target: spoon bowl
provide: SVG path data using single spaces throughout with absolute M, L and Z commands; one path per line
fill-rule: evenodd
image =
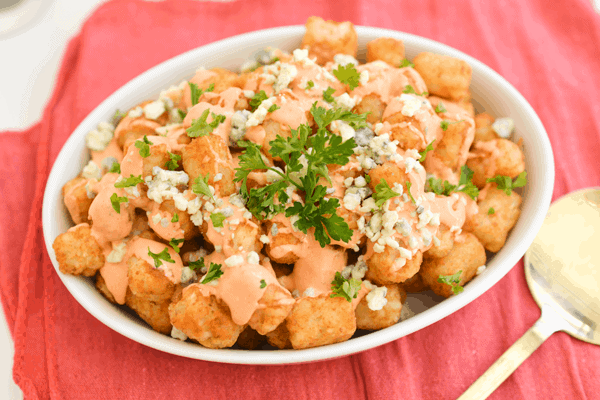
M 557 331 L 563 331 L 578 339 L 594 344 L 600 345 L 600 188 L 588 188 L 568 194 L 553 203 L 547 213 L 541 229 L 526 253 L 524 262 L 526 279 L 533 296 L 542 311 L 540 319 L 487 370 L 458 400 L 485 399 L 532 353 L 551 335 Z

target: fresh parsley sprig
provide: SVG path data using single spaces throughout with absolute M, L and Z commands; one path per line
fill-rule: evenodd
M 199 118 L 193 120 L 191 126 L 186 129 L 187 135 L 192 138 L 208 135 L 219 125 L 226 120 L 225 115 L 211 113 L 209 109 L 205 109 Z M 206 121 L 210 112 L 212 119 L 210 123 Z
M 218 227 L 219 228 L 224 226 L 224 221 L 227 217 L 223 214 L 219 212 L 218 212 L 210 214 L 210 218 L 214 227 Z
M 427 153 L 433 150 L 433 143 L 435 142 L 435 138 L 433 141 L 429 143 L 423 151 L 419 152 L 420 156 L 421 156 L 418 161 L 422 163 L 423 162 L 425 161 Z
M 139 153 L 142 158 L 147 158 L 150 154 L 150 145 L 153 145 L 153 142 L 152 142 L 148 139 L 146 135 L 144 135 L 142 140 L 137 140 L 135 143 L 135 147 L 139 149 Z
M 446 181 L 432 177 L 428 179 L 428 185 L 430 190 L 436 194 L 441 195 L 448 196 L 453 192 L 463 192 L 474 200 L 476 199 L 479 194 L 479 189 L 472 183 L 472 179 L 474 172 L 467 166 L 465 165 L 461 167 L 461 172 L 458 185 L 453 185 Z
M 413 63 L 407 59 L 403 59 L 400 64 L 399 67 L 399 68 L 403 68 L 408 67 L 414 68 L 414 63 Z
M 511 195 L 512 191 L 516 188 L 525 186 L 527 182 L 527 172 L 523 171 L 513 180 L 508 176 L 498 175 L 492 178 L 487 179 L 487 182 L 493 182 L 497 184 L 497 188 L 505 191 L 506 195 Z
M 177 239 L 173 238 L 169 241 L 169 245 L 173 248 L 176 253 L 179 253 L 180 251 L 180 247 L 178 246 L 184 242 L 184 239 Z
M 199 194 L 207 196 L 213 199 L 213 195 L 211 191 L 208 183 L 209 177 L 209 173 L 207 173 L 205 177 L 201 175 L 196 178 L 193 185 L 192 186 L 192 192 L 196 194 Z
M 113 162 L 108 172 L 111 173 L 115 173 L 119 174 L 121 173 L 120 164 L 117 162 Z
M 447 110 L 444 105 L 443 102 L 440 101 L 435 108 L 435 112 L 438 113 L 442 113 L 447 112 Z
M 126 197 L 120 197 L 115 193 L 114 192 L 110 198 L 111 204 L 113 208 L 116 212 L 120 214 L 120 204 L 123 203 L 128 202 L 128 198 Z
M 464 289 L 463 287 L 459 285 L 461 278 L 462 270 L 459 270 L 458 272 L 452 275 L 439 275 L 437 282 L 446 284 L 450 286 L 451 286 L 453 293 L 456 294 L 462 293 Z
M 205 90 L 199 88 L 197 84 L 190 82 L 188 82 L 191 92 L 191 100 L 192 106 L 198 104 L 199 99 L 202 94 L 204 93 L 211 92 L 213 91 L 215 87 L 214 83 L 211 83 L 207 89 Z
M 166 162 L 165 167 L 170 170 L 172 171 L 176 170 L 179 166 L 178 162 L 182 157 L 179 155 L 168 152 L 168 154 L 170 159 Z
M 381 179 L 380 183 L 375 186 L 375 191 L 372 196 L 375 201 L 376 207 L 380 207 L 388 200 L 394 197 L 400 196 L 400 194 L 391 189 L 387 183 L 385 179 Z
M 411 86 L 413 85 L 406 85 L 403 90 L 403 93 L 410 94 L 415 94 L 419 96 L 425 96 L 425 97 L 429 96 L 429 92 L 425 91 L 421 93 L 416 93 L 415 89 Z
M 206 284 L 221 277 L 224 273 L 221 269 L 222 265 L 221 264 L 211 263 L 207 273 L 200 283 L 202 284 Z
M 456 124 L 464 121 L 465 120 L 461 120 L 452 122 L 447 120 L 444 120 L 440 122 L 440 127 L 441 127 L 443 131 L 447 131 L 447 130 L 450 124 L 451 125 Z
M 407 190 L 406 192 L 408 196 L 413 204 L 416 204 L 416 202 L 414 198 L 411 193 L 411 189 L 412 183 L 408 181 L 406 183 Z
M 361 281 L 354 278 L 346 279 L 342 276 L 340 272 L 336 272 L 334 279 L 331 283 L 331 287 L 332 293 L 330 294 L 330 298 L 339 297 L 345 298 L 349 302 L 356 298 L 361 287 Z
M 188 267 L 192 270 L 201 270 L 204 268 L 205 268 L 204 258 L 200 258 L 199 260 L 195 261 L 190 261 L 188 265 Z
M 130 175 L 130 177 L 129 178 L 125 178 L 114 184 L 115 189 L 116 188 L 123 188 L 135 186 L 140 183 L 144 183 L 144 181 L 141 177 L 141 174 L 140 176 L 136 176 Z
M 330 103 L 334 103 L 335 101 L 335 100 L 332 95 L 335 91 L 336 90 L 330 87 L 329 87 L 324 91 L 323 92 L 323 98 L 326 102 Z
M 332 71 L 333 75 L 342 83 L 347 84 L 351 90 L 359 86 L 360 74 L 357 70 L 354 65 L 350 63 L 345 65 L 339 65 L 338 68 Z
M 252 111 L 255 111 L 260 105 L 263 101 L 268 99 L 268 97 L 264 90 L 261 90 L 253 96 L 249 102 Z
M 168 251 L 168 248 L 166 247 L 159 253 L 153 253 L 150 249 L 150 247 L 148 247 L 148 255 L 153 258 L 156 269 L 162 265 L 162 261 L 165 261 L 169 263 L 175 263 L 175 262 L 171 257 Z

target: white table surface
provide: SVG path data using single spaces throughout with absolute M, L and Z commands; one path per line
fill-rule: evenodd
M 23 129 L 38 121 L 41 117 L 45 106 L 50 97 L 61 61 L 69 38 L 75 34 L 87 16 L 99 5 L 108 0 L 22 0 L 16 6 L 0 11 L 0 53 L 3 59 L 15 61 L 0 63 L 0 132 L 10 129 Z M 0 354 L 4 355 L 0 359 L 0 398 L 10 400 L 23 399 L 23 394 L 12 380 L 12 371 L 14 348 L 3 313 L 0 310 Z M 596 11 L 600 13 L 600 0 L 591 0 Z M 8 2 L 8 0 L 0 0 L 0 7 Z

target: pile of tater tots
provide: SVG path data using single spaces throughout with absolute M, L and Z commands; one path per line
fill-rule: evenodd
M 97 289 L 112 303 L 128 306 L 157 332 L 212 348 L 256 348 L 303 349 L 349 340 L 357 330 L 379 330 L 398 323 L 408 293 L 431 290 L 440 297 L 460 295 L 465 284 L 486 269 L 486 251 L 499 252 L 520 214 L 521 196 L 513 190 L 526 185 L 525 159 L 520 144 L 510 141 L 515 126 L 510 118 L 496 118 L 484 112 L 476 115 L 470 96 L 471 67 L 461 59 L 425 52 L 406 60 L 402 40 L 380 38 L 367 43 L 366 63 L 357 62 L 357 35 L 353 25 L 310 17 L 300 48 L 288 53 L 270 47 L 243 65 L 240 74 L 220 68 L 198 69 L 192 78 L 123 113 L 116 112 L 112 121 L 102 122 L 85 137 L 92 158 L 79 175 L 63 186 L 64 202 L 75 225 L 56 239 L 53 246 L 61 273 L 94 277 Z

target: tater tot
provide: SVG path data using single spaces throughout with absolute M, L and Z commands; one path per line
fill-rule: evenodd
M 152 327 L 152 329 L 160 333 L 169 335 L 171 333 L 172 327 L 169 316 L 169 309 L 170 299 L 158 302 L 154 302 L 142 296 L 137 296 L 128 290 L 125 301 L 125 304 L 138 314 L 138 316 Z
M 290 335 L 286 325 L 285 321 L 279 325 L 276 329 L 266 334 L 267 342 L 271 345 L 280 349 L 292 349 L 292 345 L 290 341 Z
M 259 333 L 263 335 L 277 328 L 283 322 L 290 312 L 294 304 L 293 299 L 289 293 L 279 286 L 273 285 L 269 285 L 265 290 L 263 297 L 259 300 L 259 306 L 253 314 L 249 321 L 249 325 Z
M 454 100 L 459 100 L 469 94 L 469 88 L 472 70 L 469 64 L 462 60 L 448 56 L 440 55 L 427 52 L 423 52 L 416 56 L 413 61 L 415 70 L 421 75 L 427 86 L 429 93 Z
M 270 153 L 271 146 L 270 142 L 274 140 L 279 136 L 283 138 L 287 138 L 291 137 L 291 133 L 289 129 L 284 129 L 279 122 L 269 119 L 263 122 L 263 127 L 265 131 L 265 136 L 262 149 L 263 153 L 267 156 L 269 160 L 272 160 L 273 158 Z M 276 156 L 275 160 L 280 160 L 280 158 Z
M 116 300 L 112 294 L 109 290 L 104 279 L 100 273 L 99 270 L 96 274 L 96 278 L 95 285 L 96 289 L 110 302 L 114 304 L 116 304 Z
M 353 112 L 360 114 L 368 113 L 366 121 L 373 124 L 380 122 L 384 111 L 386 107 L 386 105 L 380 98 L 376 93 L 372 93 L 363 97 L 357 105 L 353 108 Z
M 379 60 L 383 61 L 395 67 L 401 66 L 400 65 L 405 56 L 405 49 L 402 41 L 396 39 L 383 37 L 375 39 L 367 43 L 367 62 Z
M 184 171 L 190 176 L 190 185 L 192 185 L 198 177 L 209 175 L 208 183 L 219 190 L 220 196 L 228 196 L 234 193 L 236 190 L 233 180 L 235 174 L 232 164 L 232 157 L 226 143 L 218 136 L 211 134 L 194 139 L 191 143 L 184 148 L 182 154 L 182 162 Z M 216 174 L 222 174 L 219 180 L 215 181 Z
M 404 265 L 399 266 L 399 260 L 403 260 L 399 251 L 386 245 L 384 251 L 380 253 L 375 252 L 371 257 L 366 260 L 369 269 L 366 274 L 366 278 L 378 284 L 384 284 L 401 283 L 412 277 L 419 271 L 423 258 L 423 253 L 419 251 L 410 259 L 406 259 Z
M 420 272 L 400 284 L 400 287 L 408 293 L 416 293 L 428 290 L 427 286 L 424 282 L 421 276 Z
M 244 349 L 250 350 L 254 350 L 262 346 L 266 341 L 266 337 L 260 334 L 250 327 L 248 325 L 241 333 L 238 337 L 236 344 L 240 347 Z
M 232 319 L 228 305 L 212 295 L 204 296 L 197 285 L 191 285 L 182 291 L 181 295 L 174 296 L 169 308 L 170 319 L 173 325 L 192 339 L 196 340 L 202 345 L 209 348 L 221 348 L 230 347 L 234 345 L 238 337 L 245 327 L 235 324 Z
M 276 262 L 284 264 L 293 264 L 299 259 L 299 255 L 293 251 L 294 246 L 300 245 L 303 240 L 305 235 L 300 232 L 296 232 L 292 231 L 290 219 L 283 217 L 278 217 L 277 226 L 277 233 L 273 234 L 273 226 L 274 222 L 270 221 L 265 221 L 264 223 L 265 231 L 269 233 L 270 242 L 266 245 L 265 250 L 270 259 Z
M 443 164 L 455 171 L 461 168 L 461 160 L 467 158 L 463 157 L 463 151 L 464 149 L 464 157 L 471 144 L 471 137 L 469 137 L 468 132 L 472 125 L 466 121 L 456 121 L 458 122 L 448 124 L 447 130 L 444 133 L 442 138 L 437 144 L 433 152 L 437 158 L 441 160 Z M 465 143 L 466 140 L 470 143 Z
M 86 224 L 82 224 L 70 229 L 56 238 L 53 244 L 53 248 L 59 265 L 59 269 L 62 273 L 76 275 L 81 275 L 90 277 L 95 275 L 96 271 L 104 265 L 105 259 L 101 248 L 92 235 L 90 227 Z
M 87 192 L 86 185 L 88 184 L 89 180 L 82 177 L 76 177 L 65 184 L 62 189 L 62 193 L 65 204 L 74 223 L 77 224 L 88 222 L 88 211 L 95 195 L 95 194 Z
M 424 252 L 424 258 L 429 258 L 433 257 L 436 258 L 444 257 L 451 251 L 454 244 L 454 235 L 446 225 L 441 224 L 436 235 L 439 240 L 439 244 L 433 243 L 432 245 L 428 250 Z
M 128 276 L 129 288 L 134 295 L 141 298 L 156 302 L 161 302 L 171 298 L 175 291 L 175 284 L 164 275 L 163 271 L 155 268 L 145 261 L 132 256 L 127 262 L 128 270 Z
M 290 314 L 286 319 L 286 326 L 290 335 L 290 341 L 294 349 L 300 349 L 316 347 L 348 340 L 354 333 L 356 329 L 356 321 L 352 304 L 344 298 L 338 297 L 331 298 L 326 294 L 317 297 L 306 297 L 297 300 Z
M 165 212 L 172 216 L 177 214 L 180 225 L 184 232 L 184 238 L 187 242 L 195 237 L 199 236 L 200 232 L 197 226 L 194 225 L 191 221 L 190 216 L 187 212 L 179 210 L 175 207 L 175 202 L 172 200 L 166 200 L 160 205 L 159 209 L 161 212 Z M 172 238 L 162 238 L 166 240 L 170 240 Z
M 371 310 L 368 306 L 367 296 L 363 297 L 357 306 L 355 312 L 357 329 L 374 330 L 383 329 L 393 325 L 399 321 L 402 308 L 402 298 L 401 294 L 404 290 L 400 288 L 396 283 L 391 285 L 384 285 L 387 289 L 386 298 L 387 302 L 381 310 Z
M 516 177 L 525 170 L 525 166 L 524 155 L 518 145 L 506 139 L 496 139 L 488 141 L 479 142 L 474 145 L 466 165 L 474 172 L 473 179 L 473 183 L 480 188 L 484 187 L 488 179 L 498 175 L 508 176 L 512 178 Z
M 438 295 L 446 297 L 450 297 L 453 293 L 451 285 L 444 283 L 438 282 L 438 277 L 453 275 L 461 271 L 459 286 L 463 286 L 475 276 L 478 267 L 486 264 L 486 256 L 484 248 L 475 235 L 468 233 L 464 233 L 461 241 L 456 241 L 452 250 L 446 257 L 426 259 L 422 264 L 420 274 L 424 282 Z
M 494 131 L 491 126 L 496 119 L 489 114 L 485 112 L 475 115 L 474 120 L 476 125 L 476 129 L 475 134 L 474 143 L 480 141 L 488 141 L 493 140 L 498 138 L 498 135 Z
M 386 182 L 391 188 L 397 183 L 403 185 L 405 192 L 407 189 L 406 184 L 409 180 L 408 176 L 405 171 L 405 169 L 400 168 L 395 162 L 385 162 L 369 171 L 370 181 L 368 185 L 374 192 L 377 185 L 379 185 L 384 178 Z
M 357 35 L 354 26 L 351 22 L 344 22 L 326 21 L 319 17 L 309 17 L 305 25 L 306 31 L 300 47 L 304 49 L 309 49 L 309 55 L 311 58 L 316 57 L 318 64 L 323 65 L 328 62 L 333 61 L 335 54 L 347 54 L 356 57 L 357 53 L 358 45 Z
M 204 90 L 208 89 L 210 85 L 214 85 L 213 93 L 220 93 L 231 87 L 242 87 L 242 83 L 243 83 L 238 74 L 222 68 L 213 68 L 209 70 L 198 70 L 193 78 L 191 78 L 189 82 L 197 85 L 198 88 Z M 191 99 L 191 92 L 190 85 L 186 84 L 183 90 L 183 109 L 186 109 L 192 106 Z
M 497 189 L 493 183 L 491 186 L 486 189 L 485 198 L 478 203 L 479 209 L 479 213 L 469 217 L 465 222 L 463 229 L 472 233 L 478 238 L 488 251 L 497 252 L 503 247 L 509 232 L 516 223 L 520 214 L 521 196 L 513 191 L 509 196 L 502 190 Z

